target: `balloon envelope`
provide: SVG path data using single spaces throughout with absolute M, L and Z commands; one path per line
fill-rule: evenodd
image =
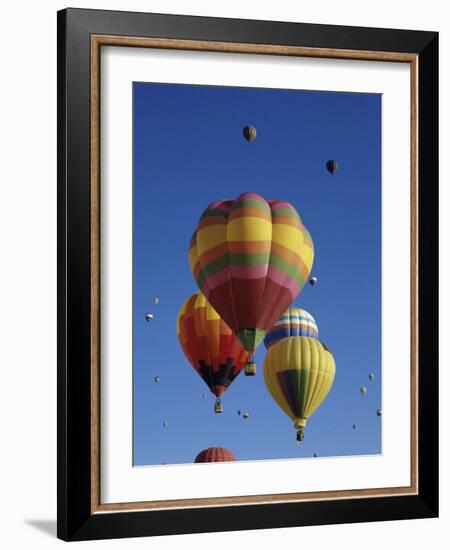
M 264 363 L 264 377 L 266 386 L 272 397 L 280 407 L 294 422 L 295 428 L 300 429 L 305 427 L 308 419 L 324 400 L 332 386 L 335 374 L 335 364 L 333 356 L 326 346 L 317 339 L 303 336 L 286 337 L 275 344 L 268 350 Z
M 314 338 L 318 338 L 318 328 L 313 316 L 306 311 L 300 308 L 291 307 L 287 309 L 280 319 L 276 322 L 272 328 L 267 334 L 264 340 L 264 343 L 267 349 L 282 339 L 291 336 L 309 336 Z
M 180 343 L 184 353 L 194 368 L 202 378 L 216 397 L 220 397 L 243 368 L 249 354 L 244 350 L 240 342 L 202 294 L 199 292 L 194 294 L 185 302 L 180 310 L 177 321 L 177 331 Z
M 266 333 L 295 299 L 308 279 L 314 256 L 313 241 L 294 207 L 285 201 L 277 200 L 268 201 L 254 193 L 244 193 L 235 200 L 219 200 L 209 205 L 202 215 L 190 244 L 189 260 L 191 269 L 198 286 L 209 302 L 237 336 L 247 351 L 254 352 Z
M 327 169 L 330 174 L 334 175 L 338 168 L 338 162 L 335 160 L 332 159 L 327 161 L 326 166 Z
M 249 142 L 253 141 L 256 137 L 257 136 L 257 132 L 255 127 L 251 125 L 249 125 L 244 127 L 243 131 L 243 135 L 245 139 Z
M 195 458 L 195 463 L 217 462 L 236 461 L 236 457 L 232 452 L 227 449 L 220 447 L 211 447 L 201 451 Z

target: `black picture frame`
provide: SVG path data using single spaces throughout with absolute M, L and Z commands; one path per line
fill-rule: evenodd
M 438 147 L 438 34 L 430 32 L 321 25 L 77 9 L 58 11 L 58 359 L 58 511 L 57 536 L 65 541 L 267 528 L 436 517 L 438 513 Z M 91 488 L 91 324 L 90 173 L 90 72 L 92 35 L 109 35 L 321 48 L 358 51 L 399 52 L 415 54 L 418 60 L 418 300 L 418 495 L 258 504 L 242 506 L 227 506 L 105 513 L 91 513 Z

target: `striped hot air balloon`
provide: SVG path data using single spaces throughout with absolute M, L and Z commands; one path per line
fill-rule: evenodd
M 236 461 L 236 457 L 232 452 L 227 449 L 220 447 L 211 447 L 201 451 L 195 458 L 195 463 L 218 462 Z
M 286 310 L 282 317 L 278 320 L 267 334 L 264 340 L 264 343 L 267 349 L 280 340 L 290 336 L 308 336 L 314 338 L 318 338 L 318 328 L 313 316 L 306 311 L 300 308 L 291 307 Z
M 303 336 L 295 336 L 282 339 L 271 347 L 267 352 L 264 363 L 264 377 L 266 386 L 272 397 L 282 410 L 294 421 L 294 425 L 297 430 L 297 441 L 303 441 L 303 431 L 309 418 L 324 400 L 332 386 L 335 374 L 335 364 L 333 356 L 324 344 L 317 339 Z
M 189 258 L 191 270 L 199 288 L 214 308 L 237 336 L 247 351 L 254 352 L 266 334 L 285 310 L 291 305 L 308 279 L 314 256 L 313 241 L 294 207 L 283 200 L 267 200 L 254 193 L 244 193 L 235 200 L 221 200 L 214 202 L 203 212 L 190 244 Z M 249 370 L 246 374 L 253 372 L 253 365 Z
M 178 315 L 177 322 L 177 331 L 180 343 L 185 355 L 192 365 L 208 386 L 217 399 L 215 405 L 215 412 L 222 412 L 222 407 L 220 399 L 231 383 L 242 370 L 249 354 L 245 351 L 237 338 L 201 293 L 197 292 L 185 301 Z

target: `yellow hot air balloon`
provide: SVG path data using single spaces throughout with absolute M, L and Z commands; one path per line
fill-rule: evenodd
M 333 383 L 335 372 L 335 362 L 332 354 L 322 342 L 314 338 L 303 336 L 286 337 L 269 348 L 264 363 L 264 377 L 266 386 L 273 399 L 288 416 L 294 421 L 294 425 L 297 430 L 297 440 L 302 441 L 304 437 L 303 431 L 309 418 L 325 399 Z

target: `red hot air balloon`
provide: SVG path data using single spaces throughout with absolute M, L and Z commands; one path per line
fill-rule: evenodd
M 249 354 L 243 348 L 238 339 L 201 293 L 197 292 L 185 301 L 179 313 L 177 321 L 177 331 L 180 343 L 184 353 L 192 365 L 202 378 L 217 399 L 215 405 L 215 412 L 220 413 L 222 409 L 220 398 L 243 368 Z
M 236 461 L 235 455 L 230 451 L 224 448 L 220 447 L 211 447 L 201 451 L 195 458 L 195 463 L 218 462 Z
M 267 200 L 254 193 L 244 193 L 235 200 L 219 200 L 209 205 L 202 215 L 190 244 L 189 258 L 191 270 L 199 288 L 217 312 L 237 336 L 246 350 L 253 353 L 272 326 L 297 297 L 308 278 L 311 270 L 314 254 L 313 241 L 294 207 L 283 200 Z

